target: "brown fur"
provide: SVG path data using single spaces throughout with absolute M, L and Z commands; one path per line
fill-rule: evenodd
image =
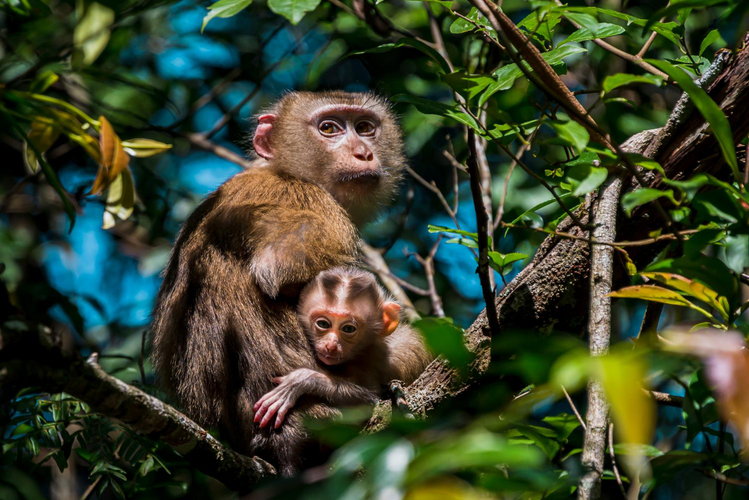
M 350 218 L 352 212 L 361 220 L 375 212 L 375 207 L 391 196 L 404 162 L 398 127 L 383 100 L 367 94 L 329 93 L 290 93 L 273 109 L 277 115 L 270 137 L 275 155 L 271 160 L 257 159 L 250 169 L 233 177 L 204 200 L 184 225 L 175 243 L 153 314 L 152 334 L 154 367 L 162 383 L 174 393 L 188 415 L 202 425 L 222 427 L 235 449 L 247 453 L 257 453 L 278 466 L 283 474 L 290 474 L 300 466 L 300 450 L 307 437 L 301 422 L 305 411 L 315 417 L 334 415 L 335 409 L 310 401 L 290 412 L 285 426 L 278 429 L 260 429 L 253 422 L 253 403 L 273 387 L 271 379 L 299 368 L 317 366 L 309 344 L 297 321 L 295 293 L 324 269 L 354 263 L 358 255 L 358 233 Z M 383 174 L 379 182 L 343 209 L 327 191 L 346 185 L 335 184 L 338 174 L 356 163 L 339 153 L 322 148 L 307 118 L 324 104 L 341 103 L 373 108 L 382 121 L 381 136 L 370 142 Z
M 295 407 L 298 399 L 306 394 L 316 396 L 333 405 L 339 405 L 375 402 L 389 381 L 397 379 L 409 384 L 418 377 L 433 357 L 426 348 L 420 335 L 407 324 L 400 323 L 397 329 L 389 336 L 383 313 L 387 307 L 397 306 L 377 283 L 372 274 L 355 268 L 340 267 L 321 272 L 301 293 L 298 310 L 299 319 L 319 360 L 317 369 L 301 368 L 275 380 L 279 385 L 260 399 L 255 405 L 256 419 L 264 427 L 275 419 L 274 427 L 283 427 L 286 413 Z M 337 364 L 328 364 L 324 360 L 333 342 L 335 338 Z M 357 327 L 355 334 L 348 335 L 340 330 L 344 324 Z M 317 329 L 314 322 L 323 318 L 331 326 Z
M 301 292 L 298 311 L 303 328 L 314 346 L 315 338 L 309 313 L 314 306 L 321 303 L 331 306 L 348 303 L 348 307 L 356 316 L 365 318 L 365 324 L 356 325 L 365 330 L 358 335 L 354 346 L 349 347 L 342 364 L 324 367 L 330 372 L 353 383 L 368 388 L 378 396 L 384 387 L 392 380 L 397 379 L 409 384 L 415 380 L 433 358 L 424 345 L 421 335 L 407 324 L 401 322 L 396 330 L 389 336 L 382 336 L 382 307 L 385 302 L 392 300 L 377 283 L 372 274 L 355 268 L 335 268 L 323 272 Z M 331 302 L 331 291 L 336 295 L 335 300 Z

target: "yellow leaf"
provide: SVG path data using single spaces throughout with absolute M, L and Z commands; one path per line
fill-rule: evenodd
M 659 302 L 667 304 L 688 307 L 700 312 L 711 319 L 710 313 L 690 302 L 677 292 L 662 287 L 647 285 L 636 286 L 626 287 L 616 292 L 612 292 L 608 296 L 615 298 L 634 298 L 644 300 Z
M 105 209 L 102 227 L 108 229 L 114 226 L 117 220 L 126 220 L 132 214 L 135 202 L 135 191 L 133 177 L 129 169 L 125 169 L 110 183 L 107 193 Z
M 642 276 L 655 280 L 708 304 L 716 309 L 721 315 L 725 321 L 728 321 L 729 315 L 727 299 L 721 296 L 715 291 L 705 286 L 698 282 L 676 274 L 656 272 L 641 273 Z
M 163 152 L 172 148 L 172 145 L 149 139 L 143 138 L 134 138 L 122 142 L 122 145 L 126 153 L 134 157 L 145 158 L 150 157 Z
M 626 443 L 650 444 L 654 433 L 656 421 L 656 410 L 654 401 L 645 395 L 642 389 L 646 387 L 644 380 L 647 372 L 642 356 L 636 355 L 629 351 L 620 351 L 600 358 L 600 379 L 610 405 L 611 415 L 618 441 Z M 631 474 L 637 470 L 644 460 L 643 457 L 629 457 L 625 465 Z
M 115 132 L 112 126 L 103 115 L 99 119 L 101 125 L 100 130 L 100 152 L 101 156 L 100 167 L 90 194 L 98 194 L 104 189 L 122 172 L 126 169 L 129 163 L 129 156 L 125 153 L 120 139 Z
M 110 28 L 114 20 L 115 15 L 113 10 L 96 2 L 94 2 L 87 6 L 85 12 L 79 21 L 74 31 L 73 40 L 75 48 L 80 50 L 82 54 L 82 62 L 87 65 L 93 63 L 104 50 L 110 38 Z
M 40 168 L 39 161 L 33 148 L 40 154 L 45 153 L 54 143 L 60 135 L 60 129 L 48 120 L 37 117 L 32 121 L 30 130 L 27 136 L 27 140 L 24 144 L 24 162 L 33 174 Z M 34 147 L 29 147 L 29 141 Z

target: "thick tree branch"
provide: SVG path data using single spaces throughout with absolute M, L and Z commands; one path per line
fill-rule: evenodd
M 587 472 L 580 481 L 578 489 L 578 498 L 583 500 L 599 498 L 603 472 L 608 420 L 608 405 L 601 382 L 594 379 L 588 383 L 588 407 L 586 417 L 586 428 L 581 461 Z M 611 333 L 611 299 L 608 295 L 612 292 L 614 261 L 614 248 L 606 245 L 591 245 L 590 309 L 588 317 L 588 326 L 590 353 L 593 356 L 602 356 L 608 353 Z M 616 225 L 619 201 L 622 187 L 622 178 L 610 176 L 600 189 L 593 208 L 594 220 L 594 227 L 591 240 L 612 243 L 616 238 Z
M 242 491 L 247 490 L 260 479 L 275 475 L 275 469 L 260 458 L 242 455 L 224 446 L 210 434 L 180 412 L 156 398 L 106 373 L 94 360 L 86 361 L 78 353 L 64 351 L 50 330 L 44 326 L 18 321 L 4 323 L 0 329 L 0 385 L 4 394 L 22 387 L 34 386 L 52 393 L 65 392 L 85 402 L 96 412 L 123 423 L 135 431 L 169 444 L 198 470 L 221 481 L 229 488 Z
M 582 331 L 585 325 L 589 293 L 590 245 L 584 241 L 551 235 L 543 242 L 532 261 L 495 299 L 501 331 L 518 328 L 548 332 L 553 329 L 571 332 Z M 673 135 L 657 158 L 669 178 L 685 180 L 700 172 L 724 177 L 731 174 L 722 158 L 715 138 L 700 115 L 695 112 Z M 749 91 L 749 50 L 744 49 L 733 58 L 707 91 L 725 113 L 731 125 L 735 141 L 741 141 L 749 132 Z M 443 361 L 438 360 L 428 367 L 419 379 L 410 386 L 406 393 L 409 406 L 415 414 L 422 414 L 446 399 L 465 390 L 472 381 L 460 381 Z M 637 241 L 651 238 L 649 233 L 663 225 L 650 205 L 644 205 L 633 211 L 632 218 L 621 218 L 616 231 L 620 241 Z M 476 355 L 477 361 L 473 367 L 474 377 L 484 372 L 490 359 L 489 344 L 483 333 L 487 327 L 487 317 L 484 311 L 466 331 L 466 344 Z M 648 264 L 662 249 L 664 243 L 630 248 L 627 252 L 639 268 Z M 658 130 L 639 133 L 621 146 L 631 152 L 643 152 L 657 134 Z M 588 235 L 567 218 L 558 225 L 557 230 L 582 238 Z M 663 188 L 659 175 L 647 171 L 645 178 L 648 187 Z M 586 225 L 589 218 L 588 208 L 580 207 L 578 215 Z M 615 283 L 620 274 L 616 272 Z

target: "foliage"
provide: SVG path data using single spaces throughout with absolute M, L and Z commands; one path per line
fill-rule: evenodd
M 36 320 L 50 325 L 84 355 L 97 352 L 106 371 L 157 395 L 143 339 L 167 255 L 181 224 L 206 194 L 239 170 L 250 117 L 289 89 L 375 89 L 390 96 L 401 119 L 413 171 L 408 183 L 415 201 L 403 194 L 379 221 L 364 228 L 364 238 L 384 253 L 391 271 L 409 284 L 427 343 L 466 379 L 476 359 L 463 343 L 463 331 L 484 307 L 476 269 L 479 255 L 478 228 L 465 166 L 468 128 L 484 141 L 488 170 L 483 182 L 490 205 L 489 263 L 501 289 L 527 264 L 545 236 L 556 233 L 559 222 L 602 185 L 623 158 L 596 142 L 591 132 L 533 84 L 530 64 L 511 59 L 493 25 L 467 0 L 421 2 L 393 0 L 327 2 L 222 0 L 208 5 L 193 1 L 0 0 L 0 147 L 6 160 L 0 179 L 0 272 L 14 311 L 0 307 L 0 321 Z M 502 7 L 613 141 L 619 143 L 640 131 L 663 126 L 683 89 L 718 141 L 726 170 L 669 179 L 657 161 L 631 154 L 626 161 L 661 176 L 665 189 L 641 188 L 623 195 L 620 218 L 633 217 L 659 202 L 680 232 L 678 240 L 667 223 L 646 236 L 657 257 L 645 268 L 636 268 L 628 245 L 616 247 L 616 260 L 627 269 L 631 283 L 616 290 L 615 316 L 612 354 L 593 360 L 580 340 L 564 332 L 506 331 L 492 341 L 492 364 L 478 382 L 417 421 L 397 413 L 386 432 L 360 434 L 370 412 L 351 410 L 340 421 L 310 423 L 318 438 L 336 449 L 329 472 L 261 485 L 259 495 L 314 498 L 363 497 L 429 497 L 567 498 L 574 494 L 582 471 L 580 460 L 584 431 L 573 410 L 582 410 L 587 380 L 600 379 L 610 401 L 616 439 L 606 462 L 604 496 L 620 495 L 615 472 L 643 498 L 713 497 L 718 476 L 720 495 L 743 498 L 749 478 L 740 454 L 742 422 L 735 421 L 741 401 L 726 398 L 697 358 L 699 348 L 679 337 L 683 348 L 664 349 L 657 335 L 637 335 L 647 302 L 666 304 L 658 331 L 680 324 L 716 333 L 710 343 L 732 345 L 730 329 L 748 335 L 746 283 L 749 266 L 749 195 L 743 163 L 729 121 L 707 92 L 691 82 L 707 70 L 718 48 L 741 48 L 749 5 L 740 1 L 625 2 L 619 9 L 574 2 L 504 0 Z M 229 496 L 219 483 L 197 472 L 175 450 L 90 411 L 85 402 L 29 387 L 0 400 L 3 445 L 0 498 L 41 498 L 67 483 L 76 496 L 132 498 Z M 656 405 L 643 389 L 683 396 L 682 409 Z M 595 42 L 606 41 L 637 58 L 621 58 Z M 438 294 L 447 317 L 441 317 L 429 291 Z M 734 427 L 719 422 L 720 411 Z

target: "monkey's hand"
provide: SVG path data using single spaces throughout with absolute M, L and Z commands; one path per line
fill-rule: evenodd
M 274 428 L 280 427 L 287 413 L 295 404 L 299 397 L 311 391 L 312 386 L 316 383 L 320 384 L 320 378 L 325 379 L 325 375 L 310 369 L 303 368 L 295 370 L 286 376 L 273 378 L 273 382 L 279 384 L 276 388 L 262 396 L 255 404 L 253 409 L 255 413 L 254 422 L 260 422 L 260 427 L 265 427 L 276 414 Z

